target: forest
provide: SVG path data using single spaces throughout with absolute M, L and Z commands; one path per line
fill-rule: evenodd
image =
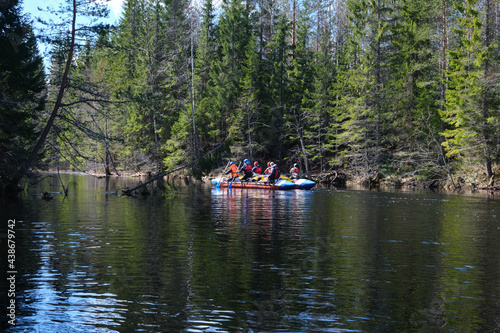
M 65 0 L 61 7 L 47 9 L 57 20 L 38 20 L 23 13 L 21 0 L 1 1 L 0 24 L 0 183 L 2 188 L 17 186 L 22 178 L 36 170 L 70 170 L 106 174 L 162 173 L 196 161 L 191 173 L 200 176 L 217 167 L 223 168 L 228 160 L 275 161 L 285 172 L 297 162 L 305 176 L 313 177 L 337 171 L 347 175 L 349 179 L 434 184 L 436 180 L 456 187 L 464 185 L 493 187 L 500 155 L 500 0 L 206 0 L 195 2 L 180 0 L 125 0 L 120 19 L 114 24 L 104 24 L 102 18 L 108 14 L 105 2 L 93 0 Z M 50 61 L 45 63 L 39 48 L 40 43 L 50 45 Z M 45 25 L 43 29 L 34 29 L 35 22 Z

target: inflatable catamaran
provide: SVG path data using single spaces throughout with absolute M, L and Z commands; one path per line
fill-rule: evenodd
M 282 177 L 273 184 L 269 184 L 266 180 L 252 181 L 241 181 L 237 178 L 235 181 L 231 181 L 224 177 L 216 178 L 210 180 L 212 184 L 217 187 L 230 188 L 251 188 L 255 189 L 278 190 L 285 190 L 302 189 L 306 190 L 310 189 L 316 185 L 314 181 L 303 179 L 294 180 L 286 179 L 286 177 Z

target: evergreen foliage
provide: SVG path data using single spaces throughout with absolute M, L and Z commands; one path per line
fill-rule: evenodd
M 31 21 L 21 12 L 20 1 L 16 0 L 0 1 L 0 156 L 0 188 L 4 186 L 13 175 L 29 157 L 31 148 L 39 133 L 39 118 L 43 110 L 45 102 L 45 77 L 42 58 L 39 53 Z
M 198 176 L 223 163 L 222 158 L 274 161 L 285 168 L 299 162 L 305 174 L 341 169 L 355 176 L 375 179 L 390 174 L 421 179 L 449 176 L 465 165 L 484 167 L 486 177 L 491 177 L 498 166 L 500 142 L 499 53 L 500 30 L 497 22 L 500 6 L 495 0 L 369 0 L 328 1 L 324 0 L 283 1 L 279 0 L 203 2 L 197 7 L 184 0 L 126 0 L 117 27 L 93 29 L 93 35 L 82 35 L 70 68 L 68 89 L 59 118 L 50 137 L 52 149 L 46 161 L 80 169 L 116 173 L 120 171 L 155 172 L 168 171 L 193 162 L 226 140 L 231 151 L 199 162 L 192 172 Z M 18 61 L 12 48 L 2 47 L 2 66 L 26 73 L 23 80 L 12 80 L 14 71 L 2 71 L 2 151 L 16 161 L 34 138 L 18 134 L 29 132 L 9 125 L 28 126 L 34 134 L 40 93 L 43 89 L 43 74 L 32 35 L 24 24 L 25 46 L 32 63 Z M 61 84 L 69 40 L 66 34 L 47 34 L 44 38 L 60 42 L 53 52 L 50 84 Z M 11 109 L 6 102 L 16 99 L 24 102 Z M 4 31 L 2 43 L 12 46 L 12 41 Z M 16 140 L 26 140 L 17 152 Z M 22 89 L 21 84 L 29 86 L 31 90 Z
M 493 56 L 498 53 L 498 45 L 491 43 L 490 27 L 491 9 L 491 3 L 487 0 L 485 16 L 487 18 L 486 22 L 481 21 L 478 0 L 468 0 L 462 5 L 457 6 L 457 10 L 461 14 L 459 20 L 460 25 L 454 29 L 459 38 L 460 46 L 450 51 L 450 67 L 448 73 L 449 82 L 447 110 L 441 114 L 450 126 L 443 133 L 448 140 L 443 144 L 447 149 L 447 154 L 461 159 L 472 159 L 484 164 L 485 174 L 489 179 L 493 174 L 492 163 L 498 161 L 500 130 L 499 132 L 500 100 L 498 95 L 499 73 L 494 73 L 492 69 L 498 69 L 498 57 Z

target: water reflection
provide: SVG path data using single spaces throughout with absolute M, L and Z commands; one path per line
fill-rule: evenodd
M 271 240 L 277 241 L 282 238 L 293 239 L 300 239 L 304 231 L 304 225 L 309 221 L 314 193 L 303 191 L 272 191 L 237 189 L 212 189 L 212 203 L 211 216 L 212 220 L 218 227 L 219 232 L 241 233 L 238 237 L 243 233 L 256 239 L 265 240 L 268 244 L 258 243 L 262 246 L 267 250 Z
M 109 194 L 125 186 L 122 178 L 104 180 L 67 174 L 66 183 L 76 180 L 67 197 L 56 195 L 54 200 L 46 201 L 35 195 L 25 195 L 14 201 L 2 197 L 2 218 L 17 218 L 17 256 L 19 263 L 18 325 L 9 329 L 14 332 L 39 330 L 45 332 L 85 331 L 212 332 L 220 331 L 313 332 L 343 331 L 366 332 L 497 331 L 500 300 L 500 225 L 498 200 L 428 193 L 392 193 L 361 191 L 267 191 L 247 189 L 219 189 L 196 185 L 172 190 L 168 195 L 132 198 Z M 57 186 L 57 182 L 46 182 L 36 189 L 37 193 Z

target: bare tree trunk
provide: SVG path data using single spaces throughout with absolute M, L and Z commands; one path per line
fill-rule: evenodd
M 17 189 L 20 181 L 27 172 L 32 169 L 36 162 L 38 154 L 43 147 L 49 132 L 50 132 L 51 128 L 61 106 L 62 100 L 68 79 L 69 72 L 73 58 L 75 42 L 77 9 L 76 0 L 73 0 L 71 36 L 68 54 L 66 63 L 63 75 L 57 97 L 54 107 L 41 135 L 33 149 L 28 160 L 22 164 L 18 171 L 8 184 L 7 188 L 11 190 Z
M 376 110 L 377 114 L 376 135 L 376 157 L 375 161 L 377 170 L 379 172 L 381 165 L 381 114 L 382 110 L 381 105 L 381 85 L 382 81 L 381 76 L 381 42 L 379 37 L 377 41 L 377 45 L 376 76 Z M 380 0 L 378 0 L 377 5 L 377 19 L 379 27 L 381 26 L 380 21 L 381 21 L 381 17 Z
M 440 109 L 442 112 L 445 110 L 446 88 L 445 82 L 446 78 L 446 73 L 445 73 L 447 65 L 446 66 L 447 38 L 447 0 L 443 0 L 442 19 L 442 25 L 443 23 L 442 32 L 442 43 L 441 62 L 441 66 L 440 101 Z M 440 136 L 440 148 L 441 152 L 440 157 L 440 161 L 441 165 L 446 165 L 444 148 L 442 144 L 446 140 L 442 134 Z M 441 117 L 440 123 L 440 127 L 441 133 L 443 133 L 445 129 L 445 124 Z
M 109 149 L 108 136 L 108 119 L 106 114 L 105 119 L 105 150 L 106 148 L 105 155 L 105 172 L 106 176 L 110 176 L 112 174 L 110 170 L 110 166 L 111 158 Z
M 148 61 L 149 76 L 150 86 L 150 90 L 153 97 L 155 92 L 154 87 L 155 83 L 154 76 L 155 75 L 153 66 L 154 60 L 155 55 L 153 53 L 155 46 L 150 46 L 150 37 L 149 32 L 150 34 L 149 22 L 147 18 L 145 21 L 146 29 L 145 27 L 146 39 L 146 49 Z M 153 106 L 152 110 L 152 114 L 154 130 L 155 150 L 155 158 L 159 163 L 158 159 L 159 153 L 158 134 L 157 121 L 156 111 Z
M 248 135 L 249 153 L 249 158 L 251 162 L 253 159 L 253 149 L 252 145 L 251 126 L 251 122 L 250 107 L 247 107 L 247 117 Z
M 488 51 L 490 44 L 490 26 L 491 4 L 491 0 L 486 0 L 486 13 L 485 46 L 487 51 L 484 68 L 484 77 L 486 81 L 484 89 L 482 95 L 482 115 L 483 117 L 482 132 L 484 143 L 483 141 L 484 157 L 485 169 L 487 178 L 491 178 L 493 176 L 491 159 L 489 149 L 489 144 L 490 138 L 488 128 L 489 108 L 487 102 L 488 97 L 487 92 L 488 78 L 490 74 L 489 71 L 489 51 Z
M 293 0 L 293 6 L 292 29 L 292 46 L 295 45 L 296 41 L 296 0 Z
M 195 90 L 194 65 L 193 44 L 193 33 L 192 29 L 191 30 L 191 34 L 190 38 L 191 44 L 191 74 L 192 78 L 191 87 L 191 103 L 192 107 L 193 129 L 193 137 L 195 154 L 196 158 L 200 158 L 200 154 L 198 145 L 195 116 Z M 191 24 L 191 28 L 192 28 L 192 23 Z

